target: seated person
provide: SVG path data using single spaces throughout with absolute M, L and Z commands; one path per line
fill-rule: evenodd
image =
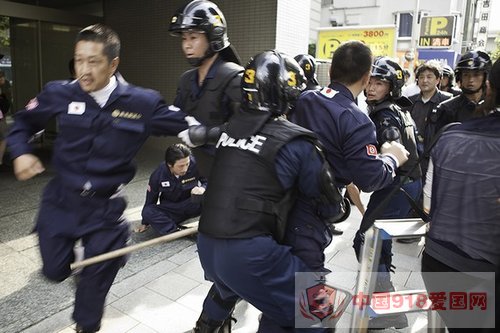
M 190 149 L 186 146 L 182 144 L 175 144 L 168 147 L 165 153 L 165 161 L 154 171 L 150 177 L 147 191 L 145 204 L 142 211 L 142 224 L 135 232 L 143 232 L 151 226 L 159 233 L 164 235 L 175 231 L 179 229 L 178 224 L 188 219 L 200 215 L 201 211 L 201 196 L 204 192 L 206 187 L 206 180 L 199 176 L 195 161 Z

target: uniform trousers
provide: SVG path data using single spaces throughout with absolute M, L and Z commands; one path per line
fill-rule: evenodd
M 201 211 L 201 207 L 200 203 L 195 203 L 190 198 L 180 202 L 169 202 L 168 204 L 150 205 L 145 206 L 142 211 L 142 217 L 143 219 L 142 224 L 149 224 L 159 233 L 163 235 L 170 233 L 176 230 L 178 224 L 186 220 L 200 215 Z
M 44 190 L 36 227 L 43 264 L 42 272 L 47 278 L 59 282 L 64 280 L 71 275 L 70 265 L 74 260 L 74 254 L 73 249 L 76 241 L 81 238 L 85 251 L 85 258 L 91 257 L 124 247 L 129 237 L 129 228 L 122 216 L 127 201 L 122 197 L 112 199 L 87 193 L 84 197 L 78 191 L 68 190 L 59 180 L 53 179 Z M 125 259 L 122 257 L 85 267 L 81 272 L 76 292 L 73 318 L 83 329 L 91 331 L 99 328 L 103 313 L 106 296 L 118 271 L 125 264 Z
M 207 279 L 214 282 L 214 286 L 223 302 L 234 303 L 240 298 L 249 302 L 263 313 L 262 321 L 258 332 L 263 333 L 289 332 L 302 331 L 293 328 L 295 323 L 295 273 L 310 271 L 303 261 L 291 253 L 291 247 L 280 245 L 270 236 L 259 236 L 251 238 L 237 239 L 226 239 L 214 238 L 201 233 L 198 236 L 198 250 L 201 263 Z M 211 297 L 206 297 L 202 308 L 209 318 L 218 321 L 224 321 L 230 314 L 232 310 L 223 307 Z M 306 329 L 306 332 L 327 332 L 327 329 Z

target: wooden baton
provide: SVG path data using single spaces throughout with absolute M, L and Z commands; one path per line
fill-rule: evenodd
M 70 266 L 71 270 L 73 270 L 91 265 L 119 257 L 140 249 L 160 243 L 166 242 L 174 240 L 196 233 L 198 230 L 198 221 L 183 225 L 183 226 L 187 228 L 143 242 L 125 247 L 99 255 L 80 261 L 72 263 Z

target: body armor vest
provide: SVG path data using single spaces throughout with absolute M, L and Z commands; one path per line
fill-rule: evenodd
M 248 238 L 260 235 L 274 235 L 278 233 L 278 217 L 283 217 L 283 207 L 290 207 L 289 202 L 283 202 L 292 198 L 282 186 L 276 172 L 275 159 L 279 149 L 296 137 L 315 138 L 314 134 L 309 131 L 282 119 L 268 121 L 261 131 L 246 139 L 234 139 L 223 133 L 217 144 L 217 153 L 214 162 L 209 185 L 206 192 L 199 227 L 200 232 L 216 238 Z
M 405 176 L 418 162 L 419 156 L 417 150 L 417 139 L 415 133 L 415 126 L 410 114 L 401 110 L 400 107 L 389 101 L 385 101 L 374 106 L 373 111 L 371 111 L 370 116 L 376 125 L 377 124 L 384 119 L 379 119 L 387 116 L 388 115 L 392 118 L 394 123 L 397 123 L 397 128 L 400 133 L 400 142 L 410 153 L 410 155 L 407 162 L 396 170 L 396 173 L 401 176 Z M 420 179 L 422 175 L 420 167 L 418 167 L 413 170 L 409 176 L 413 179 Z M 380 145 L 385 142 L 379 142 Z
M 237 76 L 243 72 L 243 68 L 235 63 L 229 62 L 223 62 L 218 65 L 217 71 L 212 79 L 208 80 L 200 96 L 192 97 L 192 83 L 196 76 L 197 68 L 192 69 L 184 73 L 180 80 L 179 88 L 181 97 L 183 95 L 182 106 L 182 111 L 189 115 L 194 117 L 205 126 L 215 126 L 224 123 L 230 115 L 228 112 L 234 110 L 228 110 L 220 104 L 224 99 L 225 87 Z M 236 108 L 239 106 L 233 106 Z

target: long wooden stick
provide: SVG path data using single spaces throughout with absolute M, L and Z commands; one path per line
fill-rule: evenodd
M 98 255 L 81 261 L 75 262 L 70 265 L 71 270 L 73 270 L 91 265 L 119 257 L 140 249 L 160 243 L 166 242 L 174 240 L 196 233 L 198 230 L 198 221 L 191 223 L 183 225 L 188 228 L 178 231 L 146 241 L 136 244 Z

